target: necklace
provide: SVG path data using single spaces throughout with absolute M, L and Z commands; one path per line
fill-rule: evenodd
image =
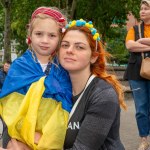
M 92 74 L 90 74 L 87 80 L 83 89 L 79 94 L 75 95 L 73 95 L 73 98 L 76 102 L 76 98 L 77 100 L 78 98 L 84 90 L 88 81 Z
M 83 91 L 82 92 L 73 106 L 73 107 L 69 115 L 69 120 L 71 118 L 73 114 L 76 109 L 76 107 L 77 107 L 79 103 L 81 98 L 82 98 L 82 96 L 84 93 L 86 89 L 91 82 L 96 76 L 95 75 L 91 75 L 87 82 L 85 87 Z

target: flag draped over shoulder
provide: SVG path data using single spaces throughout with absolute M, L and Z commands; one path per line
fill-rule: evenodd
M 71 97 L 72 96 L 71 85 L 70 79 L 67 72 L 57 63 L 57 59 L 55 58 L 51 66 L 49 75 L 46 77 L 39 63 L 35 61 L 30 50 L 27 50 L 22 56 L 14 61 L 10 68 L 7 76 L 4 83 L 2 90 L 0 94 L 0 113 L 8 128 L 8 131 L 11 137 L 19 140 L 29 145 L 32 149 L 37 150 L 43 149 L 56 150 L 62 150 L 67 127 L 68 121 L 68 117 L 72 106 Z M 34 138 L 35 132 L 38 132 L 42 135 L 40 139 L 38 144 L 34 144 Z

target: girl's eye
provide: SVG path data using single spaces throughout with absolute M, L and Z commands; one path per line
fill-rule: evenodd
M 35 35 L 39 36 L 43 34 L 41 32 L 37 32 L 36 31 Z
M 48 35 L 51 37 L 56 37 L 56 35 L 52 34 Z

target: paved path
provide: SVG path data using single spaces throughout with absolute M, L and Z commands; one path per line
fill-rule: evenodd
M 140 140 L 138 136 L 138 132 L 136 124 L 135 115 L 135 109 L 133 100 L 130 100 L 126 101 L 128 108 L 128 110 L 126 111 L 122 111 L 121 114 L 121 125 L 120 129 L 121 139 L 125 147 L 125 150 L 137 150 L 138 148 L 138 147 Z M 150 150 L 150 148 L 148 149 L 149 150 Z M 149 140 L 150 142 L 150 139 Z
M 135 110 L 133 100 L 129 100 L 125 103 L 127 103 L 128 109 L 127 111 L 123 111 L 122 109 L 121 116 L 121 125 L 120 129 L 121 139 L 124 145 L 126 150 L 136 150 L 138 146 L 139 139 L 138 137 L 138 133 L 136 125 L 135 116 L 134 118 L 135 114 Z

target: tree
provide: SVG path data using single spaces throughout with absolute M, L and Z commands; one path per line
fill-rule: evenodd
M 139 15 L 140 5 L 141 0 L 128 0 L 127 7 L 128 5 L 128 11 L 132 13 L 135 17 L 135 18 L 139 19 Z
M 0 7 L 0 49 L 1 49 L 3 44 L 3 40 L 4 34 L 3 35 L 4 31 L 4 16 L 3 18 L 4 15 L 3 10 L 1 4 Z
M 121 21 L 117 23 L 120 27 L 121 26 L 125 24 L 125 19 L 126 21 L 127 17 L 128 10 L 126 6 L 127 4 L 127 0 L 93 0 L 95 1 L 87 0 L 79 0 L 81 1 L 77 1 L 76 13 L 75 17 L 78 18 L 78 19 L 86 16 L 87 21 L 88 20 L 92 20 L 96 26 L 99 30 L 102 36 L 102 38 L 105 42 L 105 37 L 106 37 L 108 32 L 110 29 L 114 19 L 119 20 Z
M 4 33 L 4 61 L 7 60 L 11 60 L 11 17 L 10 19 L 11 13 L 11 0 L 2 0 L 0 1 L 5 13 L 5 18 Z
M 77 4 L 77 0 L 73 0 L 72 3 L 71 8 L 71 12 L 70 17 L 72 20 L 75 16 L 75 13 Z

